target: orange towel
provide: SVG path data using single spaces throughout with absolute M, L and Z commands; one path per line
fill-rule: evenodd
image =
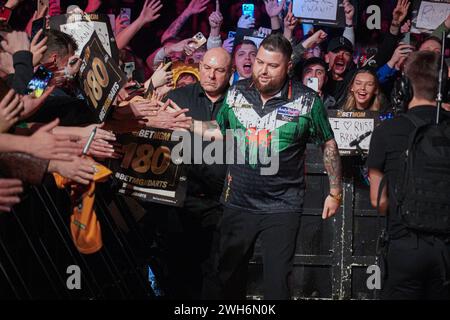
M 101 249 L 103 244 L 100 223 L 97 218 L 94 208 L 95 196 L 95 183 L 104 181 L 112 172 L 107 168 L 97 163 L 95 163 L 96 171 L 94 175 L 94 181 L 86 185 L 77 184 L 70 180 L 57 174 L 54 174 L 55 182 L 60 189 L 70 185 L 71 191 L 72 213 L 70 227 L 73 241 L 78 251 L 84 254 L 91 254 L 96 252 Z

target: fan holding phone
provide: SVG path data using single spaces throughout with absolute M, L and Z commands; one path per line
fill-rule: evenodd
M 247 3 L 243 3 L 245 4 L 242 4 L 242 15 L 239 20 L 238 23 L 238 28 L 249 29 L 251 29 L 255 27 L 255 11 L 254 4 Z
M 33 94 L 37 98 L 41 97 L 53 76 L 53 72 L 52 72 L 43 66 L 41 66 L 43 65 L 39 66 L 33 77 L 29 83 L 27 89 L 27 94 Z

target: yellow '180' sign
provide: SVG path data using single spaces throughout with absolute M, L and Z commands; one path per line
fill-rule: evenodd
M 105 65 L 99 58 L 95 57 L 93 60 L 91 70 L 88 71 L 86 79 L 84 81 L 84 90 L 87 95 L 95 108 L 98 108 L 98 103 L 101 99 L 103 95 L 103 91 L 109 84 L 109 77 Z
M 170 165 L 171 157 L 169 148 L 165 146 L 161 146 L 155 149 L 151 144 L 143 144 L 139 145 L 136 143 L 131 143 L 123 146 L 124 156 L 121 165 L 122 168 L 128 169 L 131 164 L 131 169 L 138 173 L 144 174 L 151 170 L 152 173 L 158 175 L 164 174 Z

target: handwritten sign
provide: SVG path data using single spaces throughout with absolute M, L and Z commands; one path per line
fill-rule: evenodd
M 147 128 L 131 134 L 125 134 L 117 136 L 117 141 L 121 146 L 123 157 L 111 163 L 111 167 L 114 172 L 114 178 L 122 184 L 118 192 L 124 194 L 130 195 L 139 200 L 155 202 L 175 206 L 182 206 L 184 201 L 186 190 L 186 178 L 183 163 L 175 164 L 171 157 L 171 152 L 173 147 L 179 143 L 178 141 L 172 141 L 172 131 L 160 129 Z
M 72 36 L 78 45 L 78 49 L 75 54 L 80 55 L 95 31 L 103 47 L 109 56 L 118 62 L 118 50 L 113 32 L 108 15 L 102 14 L 67 14 L 53 17 L 50 18 L 50 29 L 56 29 Z
M 307 23 L 319 25 L 334 26 L 343 26 L 345 23 L 345 15 L 343 5 L 343 0 L 293 0 L 293 12 L 294 16 L 300 18 L 302 23 Z
M 421 28 L 433 30 L 437 28 L 447 17 L 450 13 L 450 3 L 434 2 L 426 1 L 422 1 L 419 10 L 417 17 L 416 27 Z
M 80 70 L 80 87 L 88 103 L 96 112 L 100 121 L 105 119 L 120 89 L 127 82 L 127 77 L 117 64 L 106 52 L 96 32 L 94 32 L 83 51 L 81 55 L 82 63 Z
M 371 134 L 367 133 L 373 132 L 374 128 L 379 124 L 379 114 L 376 112 L 365 111 L 359 112 L 346 112 L 338 110 L 329 110 L 328 113 L 331 126 L 341 155 L 357 155 L 357 146 L 350 146 L 351 142 L 359 138 L 365 134 L 369 135 L 359 143 L 359 147 L 364 151 L 368 151 L 370 144 Z
M 296 7 L 296 12 L 299 16 L 312 19 L 315 18 L 321 18 L 327 20 L 336 20 L 338 0 L 302 0 Z

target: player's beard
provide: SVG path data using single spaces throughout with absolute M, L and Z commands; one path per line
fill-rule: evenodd
M 262 76 L 256 75 L 253 72 L 252 76 L 253 82 L 258 91 L 262 94 L 267 95 L 274 95 L 280 91 L 285 81 L 285 77 L 279 78 L 275 78 L 266 76 Z M 263 78 L 265 77 L 269 80 L 267 81 L 261 82 L 259 77 Z

